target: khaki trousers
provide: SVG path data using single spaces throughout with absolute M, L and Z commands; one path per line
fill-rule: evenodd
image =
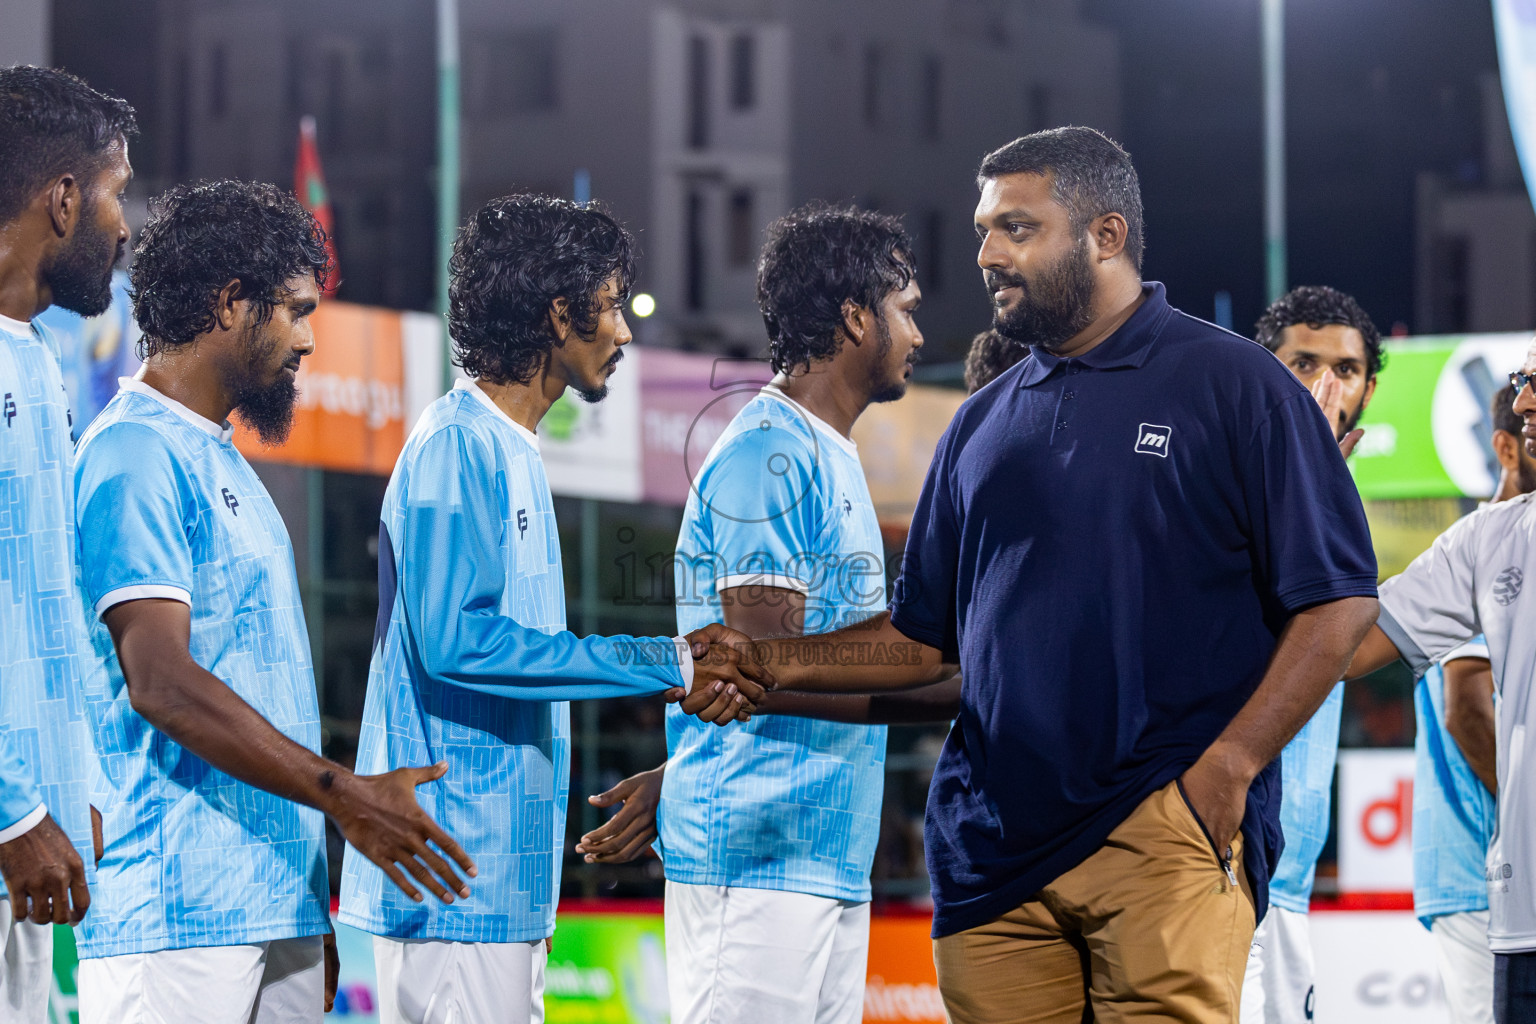
M 1170 783 L 1147 798 L 1086 861 L 1062 875 L 1016 909 L 989 923 L 935 940 L 935 959 L 941 993 L 952 1024 L 1117 1024 L 1122 1021 L 1236 1024 L 1247 956 L 1255 928 L 1254 901 L 1243 866 L 1241 835 L 1232 844 L 1232 865 L 1239 884 L 1233 887 L 1212 845 L 1177 786 Z

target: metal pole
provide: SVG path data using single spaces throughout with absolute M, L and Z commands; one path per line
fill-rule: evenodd
M 581 501 L 581 627 L 583 635 L 596 634 L 599 627 L 599 558 L 598 537 L 600 526 L 600 507 L 596 500 L 584 497 Z M 580 715 L 581 780 L 590 792 L 597 792 L 600 774 L 598 705 L 594 699 L 579 702 Z M 600 822 L 598 809 L 583 798 L 580 803 L 582 833 L 594 830 Z M 582 893 L 589 898 L 597 895 L 597 874 L 590 869 L 583 872 Z
M 1284 75 L 1284 0 L 1262 0 L 1262 20 L 1264 122 L 1265 240 L 1267 301 L 1272 302 L 1284 295 L 1287 289 Z
M 437 0 L 438 64 L 438 143 L 437 268 L 436 291 L 438 311 L 446 318 L 448 310 L 448 262 L 458 227 L 460 196 L 460 101 L 458 0 Z M 451 345 L 444 344 L 444 388 L 452 386 Z

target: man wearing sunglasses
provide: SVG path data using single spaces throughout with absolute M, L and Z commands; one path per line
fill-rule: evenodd
M 1536 779 L 1521 768 L 1526 758 L 1526 723 L 1536 686 L 1536 632 L 1526 627 L 1534 598 L 1523 586 L 1536 572 L 1536 497 L 1526 494 L 1485 506 L 1458 521 L 1402 572 L 1380 586 L 1380 616 L 1356 652 L 1346 676 L 1355 679 L 1401 658 L 1418 675 L 1481 632 L 1486 637 L 1496 691 L 1498 825 L 1485 862 L 1490 914 L 1488 941 L 1495 956 L 1494 1016 L 1501 1023 L 1536 1019 L 1536 854 Z M 1534 343 L 1521 369 L 1509 378 L 1515 391 L 1513 409 L 1523 419 L 1522 438 L 1527 454 L 1536 455 L 1536 397 L 1530 384 L 1536 375 L 1536 347 Z

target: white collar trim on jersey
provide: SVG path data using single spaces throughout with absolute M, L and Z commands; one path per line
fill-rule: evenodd
M 32 327 L 30 322 L 17 320 L 0 314 L 0 330 L 6 330 L 17 335 L 26 336 L 32 334 Z
M 174 413 L 218 440 L 227 443 L 232 440 L 233 426 L 226 421 L 222 426 L 208 419 L 136 378 L 123 377 L 119 379 L 120 389 L 144 395 L 160 403 Z
M 536 452 L 540 450 L 538 436 L 515 421 L 491 399 L 489 395 L 474 382 L 460 377 L 454 384 L 455 389 L 461 389 L 469 392 L 510 426 L 533 447 Z
M 775 385 L 769 384 L 762 387 L 762 392 L 787 403 L 803 416 L 817 429 L 847 453 L 856 457 L 858 453 L 856 443 L 850 438 L 844 436 L 820 418 L 791 398 Z

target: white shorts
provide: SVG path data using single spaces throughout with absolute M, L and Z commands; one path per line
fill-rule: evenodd
M 0 1021 L 22 1024 L 44 1024 L 49 1020 L 48 1003 L 53 977 L 53 924 L 38 925 L 25 921 L 17 922 L 12 919 L 12 907 L 9 899 L 0 895 Z
M 1493 1003 L 1494 957 L 1488 943 L 1489 912 L 1485 910 L 1441 915 L 1432 919 L 1431 928 L 1450 1017 L 1452 1024 L 1494 1024 Z
M 381 1024 L 543 1024 L 545 942 L 479 943 L 373 937 Z
M 322 936 L 310 936 L 252 944 L 190 948 L 82 959 L 79 974 L 79 1012 L 81 1024 L 259 1024 L 321 1023 L 324 1017 L 325 972 Z
M 1240 1024 L 1304 1024 L 1313 1020 L 1315 970 L 1308 915 L 1271 906 L 1257 929 L 1247 963 L 1241 999 Z
M 668 983 L 672 1024 L 858 1024 L 862 1019 L 868 952 L 869 904 L 773 890 L 666 882 L 665 925 Z

